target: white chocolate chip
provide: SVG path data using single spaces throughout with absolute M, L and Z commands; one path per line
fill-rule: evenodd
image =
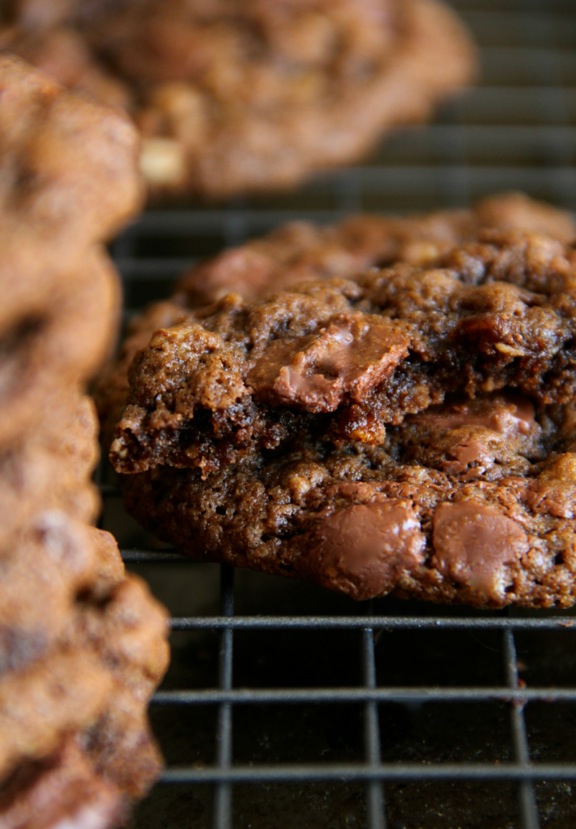
M 496 343 L 495 348 L 500 352 L 508 355 L 514 357 L 523 357 L 527 352 L 523 349 L 515 347 L 502 343 Z
M 155 137 L 144 139 L 140 159 L 140 169 L 146 181 L 154 185 L 170 185 L 177 184 L 183 180 L 185 176 L 186 169 L 184 152 L 179 143 L 169 138 Z

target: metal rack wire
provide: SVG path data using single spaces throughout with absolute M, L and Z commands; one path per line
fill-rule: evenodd
M 185 829 L 316 829 L 572 829 L 576 824 L 576 619 L 573 613 L 486 613 L 381 600 L 358 604 L 305 585 L 261 575 L 183 561 L 175 552 L 162 550 L 124 515 L 113 482 L 104 480 L 104 524 L 118 536 L 128 565 L 143 574 L 173 614 L 173 661 L 165 681 L 153 700 L 151 717 L 168 762 L 164 776 L 136 814 L 135 827 Z M 453 5 L 468 22 L 479 43 L 483 77 L 475 91 L 443 108 L 429 127 L 405 130 L 387 139 L 366 163 L 316 180 L 296 193 L 223 205 L 149 211 L 114 244 L 114 254 L 123 276 L 128 314 L 168 292 L 171 280 L 193 261 L 294 218 L 332 222 L 352 212 L 400 213 L 461 205 L 498 190 L 517 189 L 575 211 L 576 207 L 576 7 L 573 0 L 454 0 Z

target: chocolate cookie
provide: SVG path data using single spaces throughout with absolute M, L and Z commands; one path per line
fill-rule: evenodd
M 50 73 L 65 85 L 90 92 L 102 101 L 128 109 L 143 134 L 142 169 L 153 194 L 191 193 L 220 198 L 246 192 L 291 187 L 316 171 L 351 162 L 371 148 L 382 133 L 396 125 L 426 119 L 440 100 L 472 81 L 475 59 L 469 35 L 455 15 L 438 0 L 284 0 L 236 2 L 232 0 L 175 0 L 110 3 L 61 2 L 48 14 L 43 2 L 30 0 L 8 4 L 0 44 Z
M 400 260 L 421 267 L 431 267 L 455 246 L 475 238 L 483 230 L 494 229 L 534 231 L 569 243 L 576 235 L 576 229 L 570 215 L 549 205 L 535 201 L 520 193 L 510 193 L 484 199 L 471 208 L 440 211 L 425 215 L 398 217 L 363 215 L 352 217 L 332 226 L 323 226 L 302 222 L 296 222 L 280 227 L 267 235 L 230 249 L 195 267 L 181 277 L 168 300 L 151 305 L 132 320 L 118 356 L 101 375 L 97 383 L 96 394 L 106 446 L 110 444 L 112 434 L 128 396 L 128 369 L 136 353 L 145 347 L 155 331 L 188 320 L 191 310 L 216 300 L 232 290 L 250 300 L 273 290 L 286 289 L 304 279 L 339 277 L 347 278 L 376 267 L 384 267 Z
M 87 244 L 106 240 L 132 216 L 142 197 L 142 185 L 136 173 L 138 142 L 136 132 L 126 117 L 116 110 L 104 107 L 80 95 L 73 94 L 41 72 L 14 56 L 2 54 L 0 58 L 0 154 L 5 172 L 0 200 L 3 216 L 2 235 L 15 251 L 23 247 L 22 222 L 26 225 L 28 243 L 37 237 L 45 243 L 45 255 L 52 260 L 57 255 L 65 257 L 68 250 L 78 250 Z M 35 258 L 30 252 L 26 261 L 32 264 Z M 19 232 L 15 239 L 9 234 Z M 30 278 L 23 272 L 22 279 Z
M 576 599 L 576 527 L 572 507 L 575 489 L 576 297 L 576 254 L 570 244 L 536 233 L 487 230 L 424 265 L 407 262 L 322 279 L 310 278 L 250 301 L 232 293 L 190 314 L 182 323 L 156 332 L 130 368 L 130 397 L 112 445 L 111 458 L 122 478 L 127 507 L 143 524 L 190 555 L 309 578 L 359 599 L 388 594 L 466 603 L 482 607 L 568 605 Z
M 98 774 L 115 783 L 130 800 L 143 796 L 157 778 L 162 766 L 162 761 L 148 722 L 148 701 L 165 673 L 169 659 L 167 611 L 151 596 L 148 586 L 138 577 L 123 570 L 116 540 L 107 532 L 90 529 L 98 557 L 98 575 L 88 594 L 83 596 L 84 604 L 68 631 L 68 643 L 78 643 L 97 654 L 102 671 L 110 675 L 113 682 L 113 691 L 95 721 L 86 724 L 79 736 L 79 741 Z
M 0 674 L 22 670 L 39 659 L 44 658 L 70 621 L 78 596 L 94 582 L 97 574 L 96 550 L 90 540 L 89 531 L 81 523 L 70 520 L 62 511 L 46 509 L 29 514 L 25 523 L 8 535 L 3 534 L 0 545 L 0 558 L 3 574 L 0 613 Z

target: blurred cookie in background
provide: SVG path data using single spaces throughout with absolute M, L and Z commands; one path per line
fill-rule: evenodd
M 161 772 L 162 761 L 148 725 L 148 701 L 168 665 L 167 614 L 138 579 L 126 573 L 115 539 L 93 526 L 101 503 L 92 479 L 99 454 L 97 418 L 86 388 L 116 342 L 120 308 L 119 278 L 104 245 L 141 204 L 137 133 L 125 115 L 76 95 L 17 58 L 4 55 L 0 59 L 0 378 L 0 707 L 0 824 L 7 829 L 54 829 L 65 824 L 103 829 L 124 825 L 134 799 L 143 796 Z
M 67 86 L 87 92 L 102 102 L 128 110 L 142 134 L 141 166 L 152 197 L 190 196 L 215 199 L 295 187 L 315 173 L 357 161 L 371 150 L 383 133 L 396 126 L 428 119 L 440 102 L 472 82 L 476 69 L 475 51 L 469 33 L 455 14 L 439 0 L 220 0 L 126 0 L 122 3 L 61 1 L 48 11 L 40 0 L 14 1 L 6 9 L 0 36 L 0 48 L 18 54 Z

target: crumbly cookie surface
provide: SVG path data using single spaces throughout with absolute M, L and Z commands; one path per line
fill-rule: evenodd
M 323 278 L 290 279 L 290 286 L 249 300 L 233 293 L 185 315 L 173 326 L 158 330 L 131 363 L 129 400 L 112 445 L 111 459 L 122 476 L 127 505 L 142 523 L 189 554 L 308 578 L 361 599 L 390 593 L 490 607 L 516 603 L 530 606 L 567 605 L 576 597 L 574 529 L 574 399 L 576 379 L 576 259 L 572 246 L 550 236 L 511 230 L 479 230 L 474 239 L 426 257 L 425 264 L 407 261 Z
M 368 151 L 383 131 L 398 124 L 425 119 L 441 99 L 470 82 L 475 69 L 471 40 L 457 17 L 438 0 L 305 0 L 272 1 L 202 0 L 84 4 L 73 2 L 57 4 L 50 14 L 38 0 L 13 3 L 0 34 L 0 48 L 11 50 L 45 70 L 63 84 L 86 91 L 105 102 L 130 111 L 143 135 L 142 169 L 154 194 L 189 192 L 219 198 L 245 192 L 294 186 L 313 172 L 352 161 Z
M 351 441 L 379 445 L 386 426 L 443 401 L 448 392 L 471 396 L 508 387 L 528 395 L 540 405 L 572 403 L 576 389 L 576 302 L 575 255 L 572 249 L 546 237 L 492 233 L 449 254 L 433 269 L 414 267 L 405 263 L 363 274 L 354 279 L 334 278 L 301 282 L 290 289 L 250 303 L 231 293 L 177 326 L 157 332 L 131 365 L 131 394 L 124 418 L 123 435 L 115 454 L 119 471 L 138 472 L 157 465 L 200 466 L 208 473 L 253 451 L 275 451 L 295 432 L 311 427 L 334 442 Z M 125 468 L 120 452 L 130 449 Z
M 400 217 L 361 215 L 348 218 L 336 225 L 321 226 L 300 221 L 281 226 L 265 236 L 253 239 L 238 247 L 231 248 L 189 270 L 178 281 L 170 297 L 147 307 L 132 320 L 117 357 L 111 361 L 98 380 L 96 394 L 106 447 L 110 445 L 112 433 L 128 397 L 128 369 L 137 352 L 145 347 L 156 330 L 185 322 L 195 308 L 212 303 L 227 293 L 236 292 L 250 300 L 275 290 L 287 289 L 305 279 L 349 278 L 376 267 L 385 267 L 400 261 L 431 268 L 449 251 L 456 246 L 476 238 L 481 231 L 495 229 L 530 231 L 552 237 L 563 243 L 569 243 L 576 233 L 574 224 L 567 213 L 518 193 L 507 193 L 484 199 L 471 208 L 439 211 L 428 214 Z
M 283 452 L 228 465 L 204 478 L 200 471 L 166 466 L 123 478 L 126 506 L 142 523 L 194 558 L 224 561 L 269 572 L 306 578 L 360 600 L 391 593 L 397 596 L 491 608 L 514 604 L 534 607 L 569 606 L 575 600 L 576 541 L 573 505 L 576 492 L 573 417 L 562 411 L 557 421 L 536 412 L 528 399 L 519 396 L 495 395 L 468 401 L 451 401 L 421 415 L 408 417 L 403 426 L 392 427 L 382 446 L 337 446 L 300 432 Z M 432 433 L 442 435 L 442 452 L 433 444 Z

